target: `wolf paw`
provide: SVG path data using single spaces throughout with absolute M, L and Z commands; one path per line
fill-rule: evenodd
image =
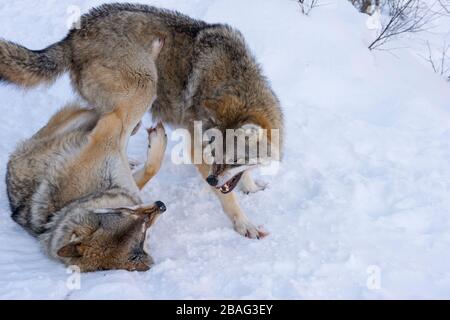
M 157 159 L 162 158 L 165 152 L 167 145 L 167 135 L 165 131 L 164 127 L 160 121 L 156 127 L 147 129 L 148 135 L 148 160 Z
M 269 235 L 270 234 L 261 227 L 263 226 L 257 226 L 259 227 L 254 226 L 250 221 L 246 220 L 236 220 L 234 223 L 234 227 L 235 231 L 244 236 L 251 239 L 261 239 Z
M 269 183 L 258 182 L 254 182 L 251 184 L 241 184 L 240 189 L 243 193 L 248 195 L 249 194 L 254 193 L 265 190 L 267 188 L 268 184 Z

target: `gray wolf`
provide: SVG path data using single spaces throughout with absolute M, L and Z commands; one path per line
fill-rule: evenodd
M 214 128 L 225 133 L 226 129 L 241 129 L 259 137 L 259 130 L 279 130 L 279 140 L 274 142 L 270 133 L 266 141 L 258 140 L 258 144 L 271 143 L 273 152 L 282 155 L 284 123 L 279 101 L 250 51 L 241 33 L 227 25 L 206 23 L 176 12 L 139 4 L 105 4 L 82 16 L 78 28 L 72 29 L 64 39 L 42 50 L 30 50 L 11 42 L 0 41 L 0 80 L 26 87 L 31 87 L 41 83 L 49 83 L 65 72 L 69 72 L 74 86 L 83 98 L 94 106 L 108 110 L 118 103 L 129 103 L 126 91 L 130 84 L 145 85 L 149 79 L 148 65 L 151 58 L 148 53 L 153 39 L 162 38 L 165 43 L 156 65 L 159 73 L 158 96 L 151 110 L 154 119 L 163 121 L 175 127 L 184 128 L 192 131 L 194 121 L 201 121 L 204 131 Z M 233 189 L 239 184 L 245 193 L 255 192 L 264 188 L 253 181 L 250 171 L 264 161 L 258 158 L 257 164 L 230 163 L 218 158 L 210 165 L 203 162 L 196 164 L 203 177 L 212 187 L 237 232 L 251 238 L 259 238 L 267 235 L 251 222 L 240 207 Z M 135 96 L 135 103 L 149 104 L 149 96 Z
M 7 168 L 6 184 L 13 219 L 33 235 L 38 237 L 48 255 L 68 265 L 76 265 L 84 272 L 109 269 L 146 270 L 153 264 L 144 245 L 147 230 L 166 209 L 161 201 L 145 205 L 138 192 L 159 170 L 167 142 L 163 124 L 149 130 L 149 148 L 145 166 L 133 173 L 129 166 L 126 150 L 129 138 L 148 109 L 142 104 L 129 105 L 124 103 L 105 113 L 101 113 L 94 108 L 84 108 L 77 105 L 69 105 L 55 114 L 46 125 L 29 139 L 20 144 L 10 157 Z M 148 75 L 153 79 L 143 87 L 129 87 L 130 91 L 140 96 L 146 95 L 152 100 L 156 95 L 157 72 L 153 62 L 148 69 L 154 71 Z M 151 53 L 156 57 L 163 42 L 155 40 Z M 136 100 L 130 92 L 130 101 Z

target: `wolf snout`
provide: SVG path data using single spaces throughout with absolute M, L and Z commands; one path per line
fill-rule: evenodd
M 166 205 L 161 201 L 156 201 L 155 204 L 159 210 L 160 213 L 162 213 L 166 211 Z
M 211 175 L 207 177 L 206 180 L 208 184 L 214 187 L 215 186 L 217 186 L 218 182 L 218 180 L 216 176 L 212 175 Z

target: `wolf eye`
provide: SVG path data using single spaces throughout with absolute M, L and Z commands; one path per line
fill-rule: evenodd
M 135 254 L 131 256 L 130 256 L 129 260 L 135 262 L 135 261 L 139 261 L 141 259 L 141 255 L 139 254 Z
M 130 249 L 131 249 L 129 253 L 129 260 L 132 261 L 140 261 L 146 254 L 144 250 L 145 237 L 140 240 L 137 240 Z
M 209 144 L 212 144 L 215 140 L 215 136 L 212 136 L 209 141 Z
M 145 256 L 146 255 L 144 251 L 140 248 L 132 251 L 131 255 L 129 256 L 129 260 L 132 261 L 136 262 L 137 261 L 141 261 Z

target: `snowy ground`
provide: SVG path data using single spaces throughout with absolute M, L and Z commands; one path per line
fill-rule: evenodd
M 46 258 L 36 241 L 11 220 L 4 185 L 0 183 L 0 298 L 79 299 L 89 298 L 162 299 L 197 298 L 301 299 L 318 298 L 450 298 L 450 84 L 434 74 L 417 54 L 408 49 L 395 50 L 395 55 L 388 52 L 370 52 L 366 48 L 374 34 L 366 28 L 367 16 L 360 14 L 344 0 L 328 0 L 308 17 L 302 16 L 296 3 L 290 0 L 235 0 L 193 1 L 173 0 L 140 1 L 176 9 L 192 16 L 212 22 L 226 22 L 241 29 L 280 97 L 286 117 L 287 132 L 285 157 L 279 175 L 259 178 L 271 183 L 268 190 L 251 196 L 239 195 L 243 207 L 253 221 L 266 227 L 272 234 L 262 241 L 247 240 L 234 232 L 218 203 L 192 167 L 171 164 L 169 154 L 160 173 L 144 191 L 147 200 L 164 200 L 169 210 L 158 222 L 150 235 L 150 246 L 156 263 L 150 271 L 143 273 L 119 271 L 85 274 L 81 275 L 81 290 L 71 290 L 65 285 L 69 275 L 63 266 Z M 26 92 L 7 86 L 0 86 L 0 156 L 2 181 L 8 156 L 18 141 L 31 135 L 61 106 L 74 98 L 67 78 L 63 78 L 54 85 Z M 0 36 L 39 49 L 65 36 L 67 21 L 72 12 L 65 1 L 49 0 L 41 1 L 21 0 L 12 2 L 0 2 Z M 145 134 L 141 132 L 132 142 L 129 154 L 136 158 L 144 159 Z M 105 1 L 70 1 L 84 11 Z M 144 122 L 151 124 L 150 116 Z

